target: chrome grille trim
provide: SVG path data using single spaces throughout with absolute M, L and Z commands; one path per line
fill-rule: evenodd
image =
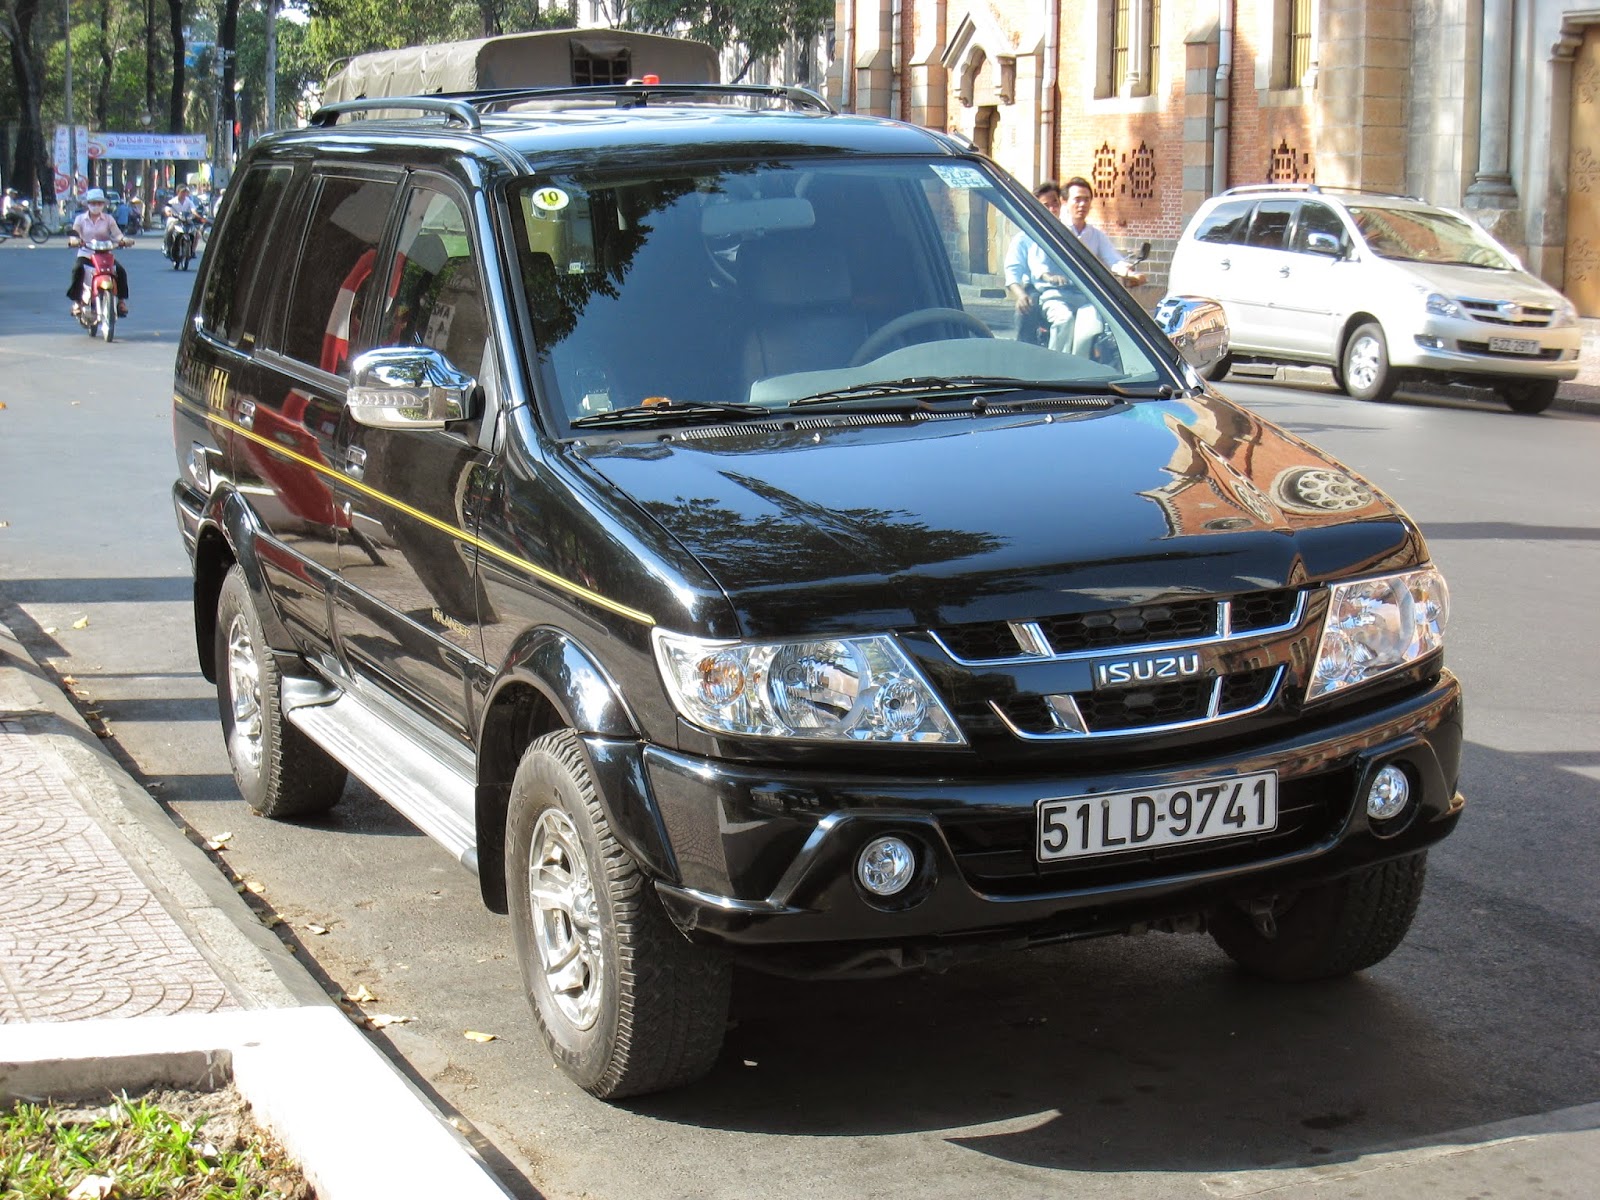
M 1012 656 L 989 659 L 967 659 L 956 654 L 936 630 L 929 630 L 929 636 L 953 662 L 965 666 L 1016 665 L 1046 661 L 1063 662 L 1113 657 L 1122 654 L 1151 654 L 1195 647 L 1205 647 L 1266 638 L 1293 631 L 1303 622 L 1308 601 L 1309 589 L 1303 588 L 1297 594 L 1295 608 L 1288 620 L 1278 625 L 1235 632 L 1232 627 L 1231 601 L 1218 601 L 1217 634 L 1164 642 L 1136 643 L 1057 654 L 1053 652 L 1038 654 L 1028 652 L 1019 628 L 1031 629 L 1030 640 L 1036 633 L 1041 643 L 1047 646 L 1042 629 L 1037 622 L 1011 622 L 1010 627 L 1023 652 Z
M 1206 716 L 1183 721 L 1095 732 L 1082 728 L 1076 730 L 1064 727 L 1045 733 L 1023 731 L 1009 718 L 998 702 L 990 700 L 990 708 L 1006 728 L 1019 739 L 1032 742 L 1074 741 L 1150 735 L 1185 730 L 1249 716 L 1265 710 L 1277 699 L 1288 667 L 1280 664 L 1261 699 L 1248 707 L 1236 711 L 1220 712 L 1220 702 L 1225 676 L 1218 676 L 1214 682 Z M 1071 695 L 1052 695 L 1044 698 L 1055 720 L 1061 722 L 1063 709 L 1069 709 L 1082 726 L 1082 717 L 1077 715 L 1077 704 Z

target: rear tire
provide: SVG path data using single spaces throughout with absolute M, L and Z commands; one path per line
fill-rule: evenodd
M 573 732 L 561 729 L 537 739 L 526 751 L 513 782 L 506 827 L 506 881 L 516 952 L 529 1000 L 553 1060 L 583 1089 L 604 1100 L 684 1086 L 709 1071 L 721 1051 L 731 1000 L 731 965 L 720 953 L 691 944 L 669 920 L 651 883 L 610 830 L 582 745 Z
M 281 676 L 266 638 L 242 569 L 236 565 L 229 570 L 219 594 L 214 646 L 219 710 L 228 754 L 238 788 L 250 806 L 265 817 L 284 818 L 325 812 L 340 800 L 347 780 L 347 770 L 284 718 L 281 706 Z
M 28 232 L 30 240 L 37 244 L 43 244 L 49 241 L 51 232 L 43 219 L 35 218 L 29 223 Z
M 1410 857 L 1374 864 L 1343 878 L 1285 896 L 1275 912 L 1276 936 L 1265 938 L 1249 914 L 1232 905 L 1211 913 L 1210 932 L 1217 944 L 1247 972 L 1280 982 L 1304 982 L 1337 978 L 1371 967 L 1391 954 L 1402 943 L 1420 903 L 1425 877 L 1425 852 Z
M 1391 398 L 1399 381 L 1389 362 L 1386 343 L 1381 327 L 1375 323 L 1366 323 L 1356 329 L 1345 346 L 1341 359 L 1341 372 L 1345 391 L 1353 398 L 1364 401 L 1381 402 Z
M 1546 411 L 1555 401 L 1559 385 L 1557 380 L 1504 380 L 1499 383 L 1496 389 L 1511 410 L 1520 414 L 1535 415 Z

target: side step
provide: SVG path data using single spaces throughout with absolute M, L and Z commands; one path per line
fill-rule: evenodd
M 464 866 L 477 873 L 474 768 L 468 749 L 441 738 L 437 732 L 389 703 L 369 699 L 353 689 L 340 692 L 314 685 L 303 690 L 285 688 L 284 711 L 287 719 L 415 825 L 446 848 Z

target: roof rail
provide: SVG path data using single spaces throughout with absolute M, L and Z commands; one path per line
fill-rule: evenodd
M 1278 192 L 1301 193 L 1336 193 L 1362 195 L 1415 201 L 1421 203 L 1427 203 L 1423 197 L 1356 187 L 1313 183 L 1267 183 L 1238 185 L 1224 190 L 1223 195 L 1270 193 Z
M 480 132 L 482 127 L 479 112 L 470 104 L 454 98 L 436 96 L 390 97 L 362 98 L 325 105 L 314 112 L 308 124 L 315 127 L 331 127 L 336 125 L 340 116 L 347 113 L 403 110 L 441 113 L 462 124 L 472 132 Z
M 471 105 L 481 112 L 499 109 L 503 105 L 531 100 L 562 99 L 613 99 L 619 108 L 646 107 L 654 100 L 690 96 L 727 97 L 739 96 L 760 97 L 782 101 L 794 109 L 832 114 L 837 112 L 823 97 L 807 89 L 796 86 L 756 84 L 648 83 L 630 81 L 624 84 L 535 87 L 485 90 L 442 94 Z

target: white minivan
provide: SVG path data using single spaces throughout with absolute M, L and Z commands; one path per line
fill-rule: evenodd
M 1538 413 L 1551 406 L 1560 382 L 1577 376 L 1581 332 L 1575 307 L 1564 296 L 1523 269 L 1518 259 L 1465 215 L 1411 198 L 1301 185 L 1257 185 L 1232 189 L 1204 202 L 1186 228 L 1172 259 L 1169 292 L 1217 299 L 1227 312 L 1231 353 L 1208 372 L 1219 380 L 1235 362 L 1266 361 L 1328 365 L 1338 386 L 1358 400 L 1385 400 L 1408 378 L 1492 388 L 1516 412 Z

